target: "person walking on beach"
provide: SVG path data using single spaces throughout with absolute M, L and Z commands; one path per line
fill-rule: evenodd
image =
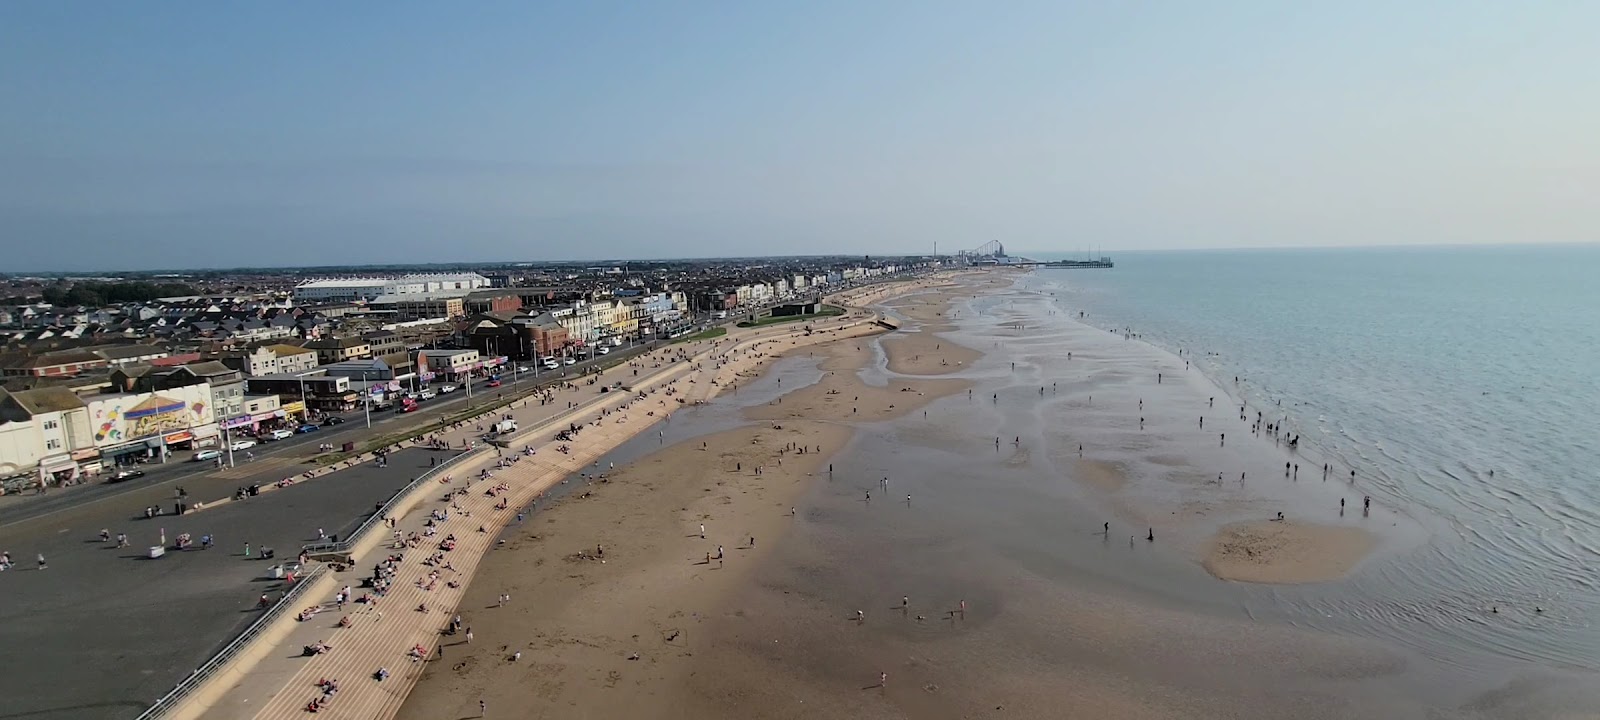
M 37 561 L 38 569 L 41 570 L 48 569 L 48 565 L 45 557 L 42 552 L 37 554 Z
M 1225 447 L 1225 433 L 1219 433 L 1219 447 Z
M 479 703 L 480 707 L 480 717 L 486 717 L 486 703 L 484 700 L 480 699 Z

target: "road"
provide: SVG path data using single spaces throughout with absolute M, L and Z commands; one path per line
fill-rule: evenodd
M 114 483 L 101 482 L 89 485 L 55 490 L 46 494 L 0 497 L 0 529 L 30 519 L 88 504 L 131 495 L 153 487 L 162 487 L 170 497 L 172 487 L 181 485 L 191 489 L 191 495 L 204 501 L 220 495 L 193 492 L 212 477 L 232 477 L 253 464 L 283 467 L 284 477 L 299 471 L 292 463 L 301 463 L 317 455 L 316 447 L 323 443 L 360 442 L 385 433 L 416 426 L 465 409 L 469 400 L 465 386 L 458 390 L 421 403 L 418 411 L 402 414 L 391 411 L 371 412 L 372 428 L 367 427 L 365 414 L 360 411 L 338 415 L 346 422 L 280 441 L 262 442 L 249 450 L 255 460 L 247 462 L 243 452 L 235 453 L 235 469 L 219 471 L 207 463 L 188 462 L 189 453 L 178 453 L 166 464 L 147 464 L 138 467 L 146 472 L 145 477 Z M 536 376 L 522 373 L 502 375 L 502 387 L 490 388 L 486 379 L 474 383 L 471 400 L 475 406 L 500 394 L 512 394 L 573 377 L 600 364 L 628 358 L 658 346 L 659 342 L 615 349 L 610 354 L 552 371 L 542 371 Z

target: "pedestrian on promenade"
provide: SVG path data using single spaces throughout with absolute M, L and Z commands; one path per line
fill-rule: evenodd
M 486 702 L 480 699 L 479 703 L 480 707 L 480 717 L 486 717 Z
M 38 569 L 41 570 L 47 569 L 48 567 L 45 557 L 43 553 L 38 553 L 37 558 Z

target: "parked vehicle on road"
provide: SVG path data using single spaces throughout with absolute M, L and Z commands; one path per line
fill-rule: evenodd
M 563 364 L 568 366 L 575 365 L 578 361 L 572 357 L 566 357 Z
M 458 386 L 453 384 L 447 384 L 439 386 L 438 391 L 441 394 L 448 394 L 454 392 L 458 389 Z

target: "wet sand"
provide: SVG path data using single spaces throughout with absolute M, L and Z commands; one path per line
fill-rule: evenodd
M 1370 552 L 1375 543 L 1374 535 L 1359 528 L 1320 525 L 1287 521 L 1264 520 L 1236 524 L 1220 529 L 1203 561 L 1204 568 L 1220 579 L 1255 583 L 1286 584 L 1328 582 L 1345 576 Z

